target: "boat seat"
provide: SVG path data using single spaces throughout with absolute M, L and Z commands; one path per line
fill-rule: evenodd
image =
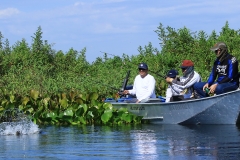
M 149 98 L 151 99 L 147 99 L 149 100 L 143 103 L 158 103 L 162 102 L 161 99 L 157 98 Z

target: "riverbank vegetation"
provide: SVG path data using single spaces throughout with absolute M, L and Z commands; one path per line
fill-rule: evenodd
M 165 28 L 161 22 L 155 32 L 158 36 L 161 51 L 150 44 L 138 47 L 139 55 L 131 56 L 124 54 L 121 56 L 112 56 L 107 53 L 103 53 L 103 57 L 98 57 L 94 62 L 90 63 L 86 60 L 87 47 L 79 51 L 71 48 L 65 53 L 54 50 L 52 45 L 46 40 L 42 39 L 42 30 L 40 26 L 32 37 L 32 42 L 30 45 L 23 39 L 10 46 L 8 39 L 3 36 L 0 31 L 0 100 L 1 104 L 0 109 L 0 118 L 7 109 L 18 108 L 30 116 L 37 124 L 110 124 L 141 123 L 141 117 L 137 117 L 129 113 L 125 110 L 115 110 L 109 103 L 104 103 L 104 98 L 111 97 L 117 98 L 116 92 L 121 86 L 126 74 L 128 70 L 131 70 L 129 84 L 133 84 L 133 80 L 138 73 L 137 66 L 140 62 L 144 62 L 148 64 L 150 72 L 156 79 L 156 94 L 164 96 L 167 85 L 164 80 L 160 75 L 165 75 L 167 71 L 174 68 L 178 70 L 182 60 L 189 59 L 193 61 L 195 65 L 195 70 L 200 73 L 204 82 L 209 75 L 215 56 L 216 55 L 209 50 L 216 42 L 223 41 L 228 45 L 229 52 L 235 56 L 240 60 L 240 30 L 235 30 L 230 28 L 228 22 L 226 22 L 219 34 L 214 31 L 208 36 L 204 31 L 193 32 L 185 27 L 176 30 L 168 26 Z

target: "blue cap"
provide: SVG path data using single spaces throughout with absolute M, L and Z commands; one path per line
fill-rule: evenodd
M 143 69 L 147 70 L 148 68 L 147 64 L 145 63 L 140 63 L 138 67 L 139 69 Z
M 175 78 L 178 74 L 178 71 L 173 69 L 171 70 L 167 73 L 167 77 Z

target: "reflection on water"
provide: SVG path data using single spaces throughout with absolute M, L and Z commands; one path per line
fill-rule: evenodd
M 32 134 L 16 136 L 17 135 L 0 135 L 0 140 L 1 144 L 0 149 L 0 158 L 33 159 L 43 159 L 47 158 L 56 159 L 135 159 L 146 159 L 148 160 L 163 159 L 240 159 L 240 131 L 238 127 L 234 125 L 201 125 L 197 126 L 165 125 L 153 125 L 147 124 L 145 125 L 123 126 L 116 126 L 112 127 L 106 126 L 79 126 L 57 127 L 55 126 L 41 127 L 42 131 L 40 134 Z
M 140 159 L 158 159 L 157 148 L 157 139 L 156 134 L 154 131 L 150 130 L 143 130 L 139 129 L 141 130 L 136 130 L 131 132 L 131 137 L 132 141 L 131 145 L 132 149 L 132 154 L 139 158 Z

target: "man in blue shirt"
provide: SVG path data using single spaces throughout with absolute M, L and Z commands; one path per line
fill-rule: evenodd
M 214 63 L 212 70 L 207 82 L 200 82 L 195 84 L 194 87 L 195 90 L 200 97 L 207 97 L 210 95 L 204 91 L 207 89 L 209 93 L 216 94 L 220 94 L 235 90 L 237 89 L 239 85 L 238 70 L 238 60 L 233 56 L 228 53 L 228 49 L 226 44 L 223 42 L 217 42 L 210 50 L 214 51 L 217 57 L 217 58 Z

